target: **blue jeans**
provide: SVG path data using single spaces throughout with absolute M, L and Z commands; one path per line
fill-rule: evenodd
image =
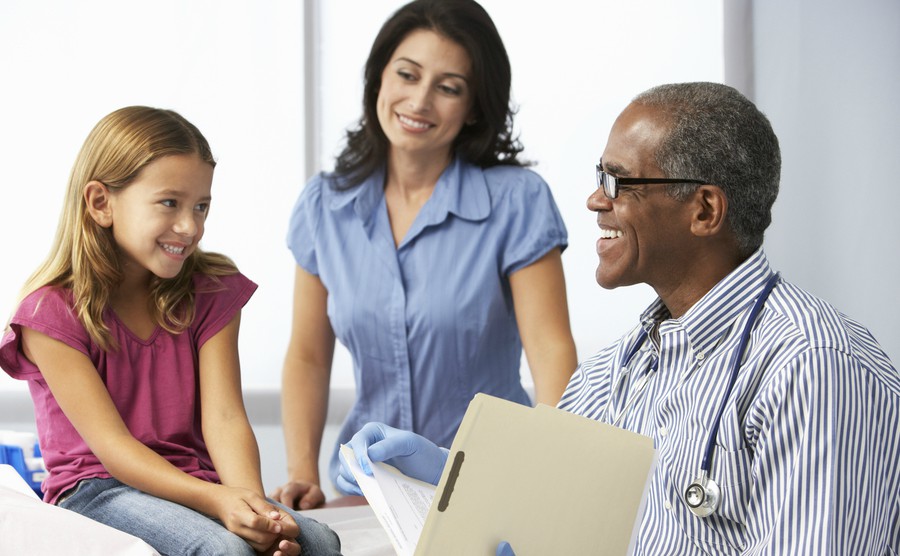
M 81 480 L 73 493 L 58 505 L 99 522 L 142 539 L 163 555 L 172 556 L 226 556 L 237 555 L 256 556 L 256 552 L 243 539 L 227 530 L 220 521 L 179 504 L 155 497 L 128 486 L 113 478 Z M 327 526 L 277 504 L 290 513 L 300 528 L 300 534 L 297 538 L 303 556 L 340 555 L 340 542 L 336 534 Z

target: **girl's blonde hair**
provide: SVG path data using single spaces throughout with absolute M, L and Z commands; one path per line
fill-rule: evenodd
M 113 292 L 123 278 L 121 263 L 111 229 L 98 225 L 88 212 L 83 189 L 89 181 L 98 181 L 116 189 L 128 186 L 147 165 L 162 157 L 179 154 L 195 154 L 214 167 L 215 161 L 207 141 L 196 127 L 174 111 L 138 106 L 118 109 L 100 120 L 85 140 L 72 169 L 54 244 L 47 258 L 27 281 L 21 293 L 21 299 L 44 286 L 67 288 L 73 292 L 75 312 L 93 341 L 105 350 L 117 348 L 103 317 Z M 195 309 L 194 301 L 193 274 L 200 273 L 215 277 L 237 272 L 235 265 L 225 256 L 196 249 L 187 259 L 178 275 L 169 279 L 152 278 L 149 310 L 154 320 L 167 331 L 178 334 L 192 323 Z

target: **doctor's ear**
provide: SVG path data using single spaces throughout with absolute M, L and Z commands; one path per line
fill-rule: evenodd
M 89 182 L 84 186 L 83 193 L 87 211 L 96 223 L 102 227 L 110 227 L 112 224 L 112 209 L 110 203 L 110 194 L 108 188 L 101 182 L 95 180 Z
M 713 185 L 700 185 L 695 192 L 691 200 L 694 204 L 691 223 L 691 231 L 697 236 L 711 236 L 716 235 L 726 230 L 725 220 L 728 208 L 728 201 L 724 192 L 720 187 Z

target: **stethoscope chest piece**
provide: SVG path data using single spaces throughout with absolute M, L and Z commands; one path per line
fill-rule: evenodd
M 684 499 L 691 512 L 699 517 L 707 517 L 717 510 L 721 497 L 721 492 L 719 487 L 716 482 L 708 478 L 705 472 L 698 477 L 687 487 L 684 493 Z

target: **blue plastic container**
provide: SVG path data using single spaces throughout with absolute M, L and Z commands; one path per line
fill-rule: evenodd
M 19 433 L 8 431 L 0 431 L 0 463 L 12 466 L 39 497 L 42 497 L 41 484 L 47 473 L 41 455 L 40 448 L 34 435 L 29 433 Z

